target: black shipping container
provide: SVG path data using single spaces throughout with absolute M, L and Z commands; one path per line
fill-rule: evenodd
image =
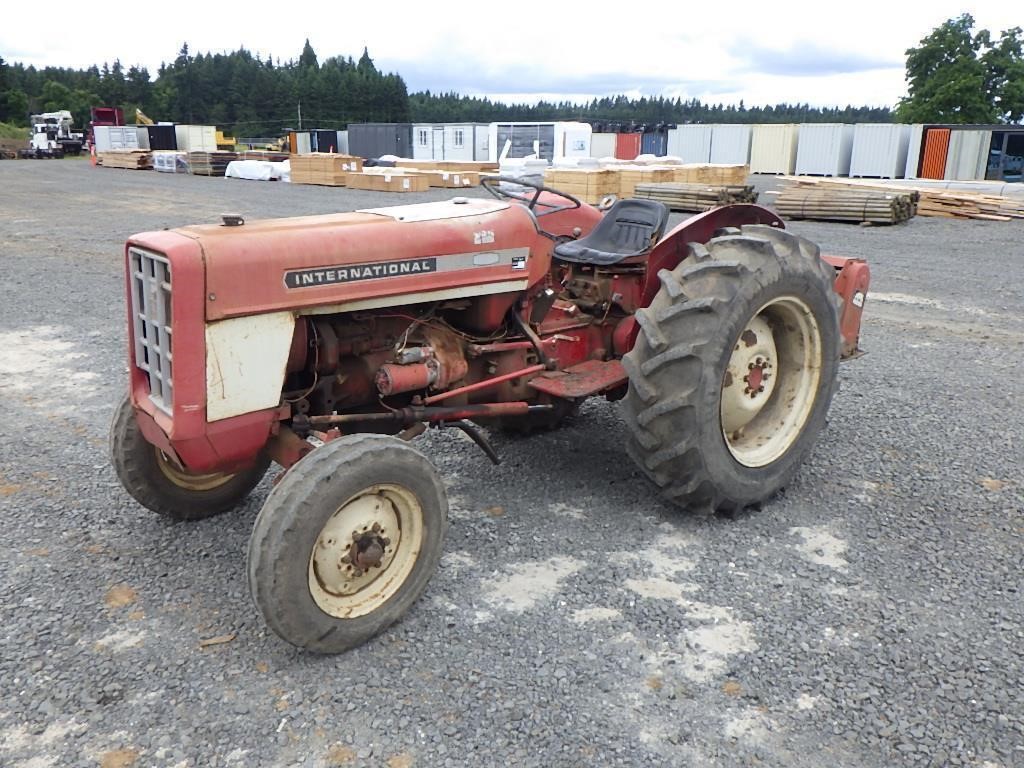
M 309 131 L 310 135 L 310 143 L 312 152 L 327 153 L 338 153 L 338 133 L 336 130 L 318 129 L 313 129 Z
M 369 159 L 387 155 L 393 155 L 403 158 L 412 158 L 412 123 L 366 123 L 364 124 L 349 124 L 348 129 L 349 154 Z
M 177 150 L 175 125 L 151 125 L 146 127 L 148 135 L 150 150 Z

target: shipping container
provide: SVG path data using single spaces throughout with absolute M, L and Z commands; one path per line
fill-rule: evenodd
M 212 152 L 217 151 L 216 136 L 216 127 L 206 125 L 190 125 L 180 124 L 175 126 L 175 130 L 177 149 L 186 152 Z
M 337 131 L 337 152 L 340 154 L 349 154 L 348 133 L 347 131 Z
M 948 150 L 943 178 L 947 180 L 962 181 L 981 180 L 985 179 L 992 139 L 992 130 L 954 130 L 950 133 Z
M 642 135 L 637 133 L 621 133 L 616 135 L 615 158 L 623 160 L 634 160 L 641 152 Z
M 800 175 L 845 176 L 849 174 L 853 142 L 854 126 L 850 124 L 832 123 L 805 124 L 800 125 L 795 167 L 795 173 Z
M 568 158 L 589 158 L 592 129 L 589 124 L 578 122 L 522 122 L 500 123 L 495 122 L 488 125 L 488 161 L 497 163 L 502 156 L 514 159 L 535 155 L 540 159 L 555 162 Z
M 685 163 L 694 163 L 705 164 L 711 161 L 711 147 L 714 125 L 708 124 L 683 125 L 668 131 L 667 153 L 672 156 L 678 157 Z
M 710 162 L 717 164 L 748 164 L 750 160 L 751 138 L 751 125 L 724 124 L 714 125 L 711 144 Z
M 942 128 L 930 128 L 923 132 L 923 151 L 920 151 L 919 168 L 912 176 L 909 172 L 911 162 L 908 157 L 908 178 L 944 179 L 950 140 L 950 130 Z M 907 154 L 913 155 L 913 140 Z
M 176 137 L 175 126 L 170 123 L 160 123 L 155 125 L 145 126 L 145 130 L 147 134 L 148 148 L 154 151 L 173 151 L 178 149 Z
M 311 152 L 327 154 L 341 154 L 338 144 L 338 131 L 334 129 L 312 129 L 308 132 Z
M 412 123 L 364 123 L 362 124 L 349 124 L 348 131 L 349 154 L 368 159 L 389 155 L 406 158 L 411 157 L 413 149 Z
M 594 158 L 599 158 L 614 157 L 615 151 L 616 138 L 617 134 L 611 133 L 597 133 L 591 135 L 591 147 L 590 156 Z
M 116 150 L 133 150 L 140 149 L 139 136 L 136 126 L 107 126 L 97 125 L 93 127 L 94 133 L 94 142 L 97 152 L 102 152 Z
M 641 150 L 640 154 L 649 155 L 653 155 L 657 157 L 663 157 L 668 154 L 667 147 L 667 132 L 663 131 L 656 131 L 642 134 L 641 146 Z
M 850 172 L 850 177 L 901 178 L 905 177 L 911 128 L 909 124 L 875 124 L 865 123 L 855 125 Z
M 912 124 L 910 128 L 907 157 L 905 167 L 904 178 L 911 179 L 919 178 L 920 174 L 920 168 L 923 157 L 925 125 L 920 124 Z
M 750 172 L 768 174 L 794 174 L 798 142 L 799 126 L 795 124 L 759 124 L 751 127 Z
M 442 124 L 413 124 L 413 151 L 411 157 L 418 160 L 477 161 L 479 153 L 487 151 L 488 126 L 484 124 L 468 123 L 446 123 Z

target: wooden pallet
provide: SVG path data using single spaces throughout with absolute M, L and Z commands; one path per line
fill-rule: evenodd
M 238 153 L 227 151 L 216 151 L 212 152 L 189 152 L 187 158 L 191 175 L 224 177 L 227 165 L 238 158 Z
M 399 169 L 391 168 L 370 168 L 361 173 L 352 173 L 348 175 L 347 186 L 354 189 L 394 192 L 420 192 L 429 190 L 429 183 L 426 176 L 415 172 L 404 172 Z
M 363 167 L 363 159 L 353 156 L 340 154 L 319 153 L 295 154 L 290 156 L 291 183 L 331 186 L 346 186 L 350 175 L 361 172 Z

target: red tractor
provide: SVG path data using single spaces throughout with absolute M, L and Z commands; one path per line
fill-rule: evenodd
M 626 450 L 667 499 L 691 510 L 733 511 L 765 500 L 791 479 L 823 428 L 841 357 L 855 354 L 869 272 L 863 261 L 820 256 L 817 246 L 786 231 L 777 215 L 753 204 L 722 207 L 688 219 L 665 235 L 668 209 L 654 201 L 622 200 L 601 211 L 557 190 L 529 185 L 510 188 L 495 179 L 484 184 L 496 199 L 466 199 L 249 223 L 227 216 L 221 224 L 139 234 L 126 243 L 130 387 L 111 424 L 112 460 L 122 484 L 143 506 L 175 520 L 199 520 L 241 503 L 274 461 L 283 468 L 254 525 L 246 566 L 253 600 L 272 630 L 293 645 L 321 652 L 342 652 L 378 634 L 402 615 L 423 592 L 440 558 L 448 508 L 444 486 L 430 462 L 410 441 L 429 427 L 461 429 L 496 459 L 478 424 L 520 431 L 555 426 L 590 395 L 619 401 L 631 434 Z

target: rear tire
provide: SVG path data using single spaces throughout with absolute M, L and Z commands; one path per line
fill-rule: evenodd
M 401 618 L 424 591 L 441 558 L 448 508 L 445 489 L 431 463 L 418 451 L 397 438 L 373 434 L 357 434 L 338 438 L 317 449 L 291 468 L 269 496 L 256 521 L 248 549 L 248 576 L 252 598 L 270 628 L 281 638 L 298 647 L 321 653 L 340 653 L 366 642 Z
M 673 270 L 659 273 L 663 286 L 650 306 L 636 313 L 641 330 L 633 349 L 623 359 L 630 381 L 623 412 L 632 434 L 627 449 L 638 465 L 670 501 L 682 506 L 710 511 L 731 511 L 764 501 L 789 482 L 809 453 L 823 427 L 836 384 L 840 351 L 837 299 L 832 287 L 834 272 L 820 259 L 817 246 L 785 231 L 765 226 L 748 226 L 702 244 L 691 244 L 689 256 Z
M 217 473 L 195 474 L 182 470 L 160 451 L 146 440 L 138 426 L 130 399 L 126 394 L 117 407 L 112 420 L 109 439 L 111 462 L 120 481 L 127 492 L 143 506 L 163 516 L 176 521 L 197 521 L 217 515 L 235 507 L 242 502 L 263 477 L 269 465 L 269 459 L 261 454 L 252 466 L 236 473 Z

